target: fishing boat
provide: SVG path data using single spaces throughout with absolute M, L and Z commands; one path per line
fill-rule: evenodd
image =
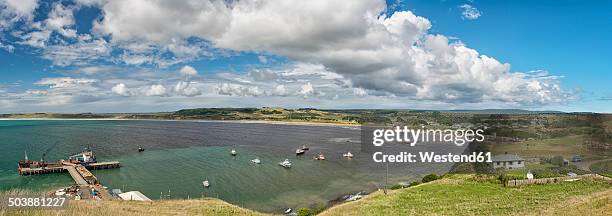
M 231 155 L 234 156 L 238 155 L 237 154 L 237 151 L 234 149 L 231 150 Z
M 321 153 L 319 153 L 315 158 L 314 156 L 314 160 L 325 160 L 325 156 Z
M 295 153 L 297 154 L 295 155 L 301 155 L 305 153 L 305 150 L 301 149 L 297 149 Z
M 353 158 L 354 155 L 349 151 L 350 152 L 348 152 L 344 154 L 343 153 L 343 157 L 351 159 L 349 158 Z
M 305 145 L 303 145 L 301 149 L 305 151 L 310 150 L 308 149 L 310 148 Z
M 255 164 L 260 164 L 261 162 L 259 158 L 256 158 L 250 161 Z
M 138 150 L 138 152 L 142 152 L 146 150 L 145 149 L 141 147 L 139 147 Z
M 290 168 L 292 164 L 291 163 L 289 160 L 290 159 L 285 159 L 284 161 L 279 163 L 279 165 L 284 167 L 286 168 Z
M 203 181 L 203 186 L 207 188 L 210 187 L 210 184 L 208 180 L 204 180 L 206 181 Z

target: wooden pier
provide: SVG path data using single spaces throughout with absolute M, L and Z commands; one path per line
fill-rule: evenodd
M 97 178 L 87 169 L 97 170 L 100 169 L 104 169 L 119 168 L 121 164 L 117 161 L 95 163 L 83 164 L 73 163 L 70 161 L 61 160 L 56 163 L 48 164 L 43 164 L 43 166 L 37 165 L 40 167 L 19 167 L 18 169 L 19 175 L 34 175 L 55 173 L 68 172 L 71 176 L 77 185 L 84 186 L 94 185 L 98 184 Z

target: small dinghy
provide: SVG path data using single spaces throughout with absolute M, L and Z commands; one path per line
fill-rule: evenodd
M 256 158 L 250 161 L 255 164 L 260 164 L 261 162 L 259 158 Z
M 139 147 L 138 150 L 138 152 L 142 152 L 146 150 L 145 149 L 141 147 Z
M 289 209 L 286 209 L 284 213 L 286 214 L 290 214 L 293 210 L 292 208 L 287 208 Z
M 206 181 L 203 181 L 203 186 L 207 188 L 210 187 L 210 184 L 208 180 L 204 180 Z
M 231 155 L 234 156 L 238 155 L 237 154 L 237 151 L 234 149 L 231 150 Z
M 321 153 L 320 153 L 315 157 L 313 158 L 316 160 L 325 160 L 325 156 Z

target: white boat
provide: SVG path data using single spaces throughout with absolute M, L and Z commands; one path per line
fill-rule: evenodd
M 65 189 L 59 189 L 61 190 L 57 190 L 55 193 L 56 196 L 62 196 L 66 194 L 67 193 L 63 190 Z
M 203 181 L 203 186 L 208 188 L 209 186 L 210 188 L 210 184 L 208 180 L 204 180 L 206 181 Z
M 313 158 L 316 160 L 325 160 L 325 156 L 321 153 L 320 153 L 315 157 Z
M 310 148 L 305 145 L 303 145 L 301 149 L 307 151 L 305 150 L 310 150 L 308 149 Z
M 234 149 L 231 150 L 231 155 L 234 156 L 238 155 L 237 154 L 237 151 Z
M 354 156 L 350 151 L 344 154 L 343 153 L 343 157 L 350 158 L 352 158 Z
M 279 163 L 279 165 L 284 167 L 286 168 L 290 168 L 292 164 L 291 163 L 289 160 L 290 159 L 285 159 L 284 161 Z
M 285 214 L 288 214 L 292 212 L 294 210 L 290 208 L 289 208 L 285 210 Z
M 297 149 L 295 153 L 297 154 L 295 155 L 301 155 L 305 153 L 305 150 L 301 149 Z
M 261 162 L 259 158 L 256 158 L 250 161 L 255 164 L 260 164 Z

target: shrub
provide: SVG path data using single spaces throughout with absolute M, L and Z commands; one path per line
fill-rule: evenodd
M 394 185 L 389 189 L 394 190 L 401 189 L 404 187 L 401 185 Z
M 308 208 L 301 208 L 298 212 L 298 214 L 296 215 L 301 216 L 310 216 L 311 214 L 310 209 Z
M 424 183 L 436 180 L 440 178 L 440 177 L 435 174 L 430 174 L 425 176 L 424 176 L 422 180 L 423 184 Z
M 411 187 L 416 186 L 420 184 L 420 182 L 416 181 L 415 182 L 411 182 L 409 185 L 409 187 Z
M 499 176 L 498 174 L 498 179 L 504 186 L 508 186 L 507 185 L 508 180 L 510 180 L 509 176 L 508 176 L 505 174 L 501 174 Z
M 564 160 L 562 156 L 554 156 L 550 161 L 551 164 L 559 166 L 563 166 L 564 164 L 563 165 L 563 160 Z

